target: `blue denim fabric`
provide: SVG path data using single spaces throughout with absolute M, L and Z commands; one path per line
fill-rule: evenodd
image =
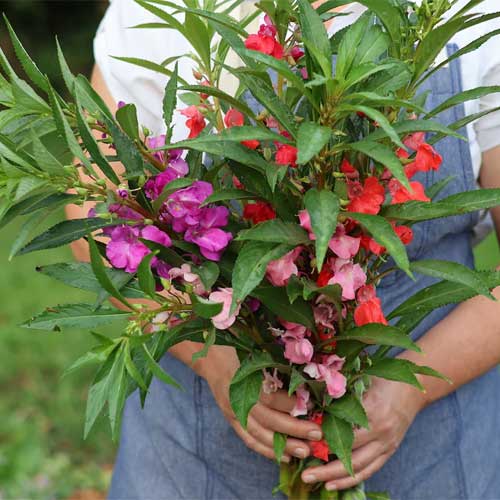
M 277 465 L 247 449 L 226 421 L 217 406 L 205 381 L 170 355 L 166 355 L 161 363 L 186 389 L 183 393 L 156 380 L 152 384 L 144 410 L 141 409 L 138 394 L 133 394 L 127 402 L 123 421 L 122 436 L 109 497 L 113 500 L 200 500 L 260 500 L 283 497 L 270 494 L 278 480 Z M 499 376 L 497 370 L 493 370 L 442 400 L 438 401 L 419 414 L 398 450 L 382 469 L 368 481 L 367 490 L 388 491 L 394 500 L 439 500 L 472 499 L 491 500 L 500 498 L 500 474 L 496 471 L 500 460 L 500 417 Z M 477 215 L 466 215 L 415 225 L 415 240 L 409 248 L 411 258 L 444 258 L 472 266 L 471 230 L 477 219 Z M 438 149 L 445 159 L 439 172 L 422 173 L 416 178 L 428 186 L 449 175 L 456 176 L 440 196 L 476 188 L 468 144 L 450 137 L 439 144 Z M 416 291 L 433 283 L 432 279 L 420 275 L 414 283 L 399 272 L 387 278 L 379 290 L 387 313 Z M 430 109 L 461 90 L 460 64 L 457 60 L 428 80 L 426 89 L 431 91 L 427 104 Z M 413 333 L 417 339 L 450 312 L 453 307 L 446 307 L 432 313 Z M 441 114 L 439 118 L 445 125 L 457 120 L 465 114 L 462 106 Z

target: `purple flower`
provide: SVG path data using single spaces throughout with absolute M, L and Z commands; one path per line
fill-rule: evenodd
M 127 272 L 131 273 L 135 273 L 143 258 L 152 251 L 138 239 L 141 238 L 155 242 L 166 247 L 171 246 L 171 241 L 169 236 L 154 226 L 147 226 L 141 229 L 138 227 L 132 227 L 123 225 L 114 227 L 109 234 L 111 240 L 106 247 L 106 256 L 115 268 L 123 269 Z M 162 277 L 168 277 L 168 269 L 164 268 L 165 264 L 160 262 L 155 256 L 152 263 Z
M 184 239 L 189 242 L 196 244 L 200 249 L 201 254 L 206 258 L 210 260 L 216 261 L 220 260 L 223 252 L 232 239 L 232 234 L 219 228 L 214 228 L 204 229 L 200 227 L 194 227 L 187 230 L 184 236 Z

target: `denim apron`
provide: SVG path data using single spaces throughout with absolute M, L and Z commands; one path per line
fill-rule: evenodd
M 278 468 L 276 464 L 248 449 L 226 421 L 214 400 L 207 383 L 182 363 L 168 354 L 161 361 L 162 366 L 181 383 L 185 391 L 172 388 L 157 380 L 152 383 L 145 407 L 141 409 L 138 393 L 128 399 L 123 420 L 122 435 L 109 496 L 113 500 L 131 499 L 136 500 L 260 500 L 283 497 L 279 495 L 272 497 L 271 492 L 278 482 Z M 418 415 L 397 452 L 367 483 L 367 491 L 388 491 L 394 500 L 500 499 L 500 475 L 497 470 L 500 460 L 500 418 L 499 373 L 495 369 L 427 408 Z M 471 231 L 478 218 L 475 214 L 421 223 L 414 227 L 415 238 L 408 250 L 411 259 L 446 258 L 472 267 Z M 451 137 L 438 143 L 437 149 L 445 160 L 439 172 L 420 173 L 416 179 L 428 186 L 452 174 L 455 178 L 441 193 L 441 197 L 476 188 L 468 144 Z M 387 313 L 415 292 L 433 283 L 431 278 L 420 276 L 413 282 L 399 272 L 386 278 L 378 290 Z M 430 109 L 461 91 L 460 61 L 456 60 L 427 80 L 426 90 L 431 90 L 426 106 Z M 434 312 L 414 331 L 413 338 L 418 338 L 448 314 L 453 307 L 445 307 Z M 463 105 L 441 114 L 440 119 L 445 125 L 464 117 Z

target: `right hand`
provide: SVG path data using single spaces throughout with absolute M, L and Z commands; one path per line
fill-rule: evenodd
M 231 407 L 229 399 L 229 387 L 233 376 L 240 364 L 234 348 L 224 346 L 213 346 L 204 361 L 195 369 L 208 383 L 215 399 L 225 417 L 239 436 L 250 449 L 270 459 L 275 459 L 273 444 L 274 433 L 278 432 L 289 436 L 282 461 L 288 462 L 292 456 L 300 458 L 305 458 L 310 455 L 310 449 L 306 441 L 317 441 L 322 439 L 321 427 L 311 422 L 290 416 L 290 412 L 295 404 L 295 397 L 289 397 L 286 391 L 280 391 L 270 394 L 261 393 L 260 401 L 252 408 L 248 418 L 247 429 L 244 429 L 238 421 Z

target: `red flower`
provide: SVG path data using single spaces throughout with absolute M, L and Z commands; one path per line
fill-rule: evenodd
M 232 179 L 234 187 L 237 189 L 244 190 L 245 188 L 245 187 L 237 177 L 233 175 Z
M 244 115 L 236 109 L 229 109 L 224 118 L 224 122 L 227 128 L 238 127 L 244 125 Z M 255 140 L 247 140 L 240 143 L 250 149 L 256 149 L 260 145 L 259 141 Z
M 349 211 L 376 215 L 380 210 L 380 208 L 385 198 L 385 190 L 376 177 L 371 176 L 366 179 L 363 187 L 360 182 L 348 182 L 348 196 L 351 201 L 347 207 Z
M 405 174 L 410 179 L 418 172 L 426 172 L 432 170 L 439 170 L 443 160 L 441 155 L 430 145 L 424 142 L 423 144 L 419 145 L 417 151 L 415 161 L 405 166 Z
M 334 334 L 326 331 L 325 330 L 321 325 L 317 325 L 318 335 L 319 340 L 322 342 L 327 341 L 331 339 L 331 341 L 323 345 L 324 348 L 329 348 L 333 350 L 337 347 L 337 342 L 334 338 Z
M 296 167 L 297 153 L 297 148 L 290 145 L 284 144 L 278 146 L 278 148 L 275 159 L 277 164 L 282 165 L 290 166 L 292 167 Z
M 416 181 L 410 182 L 410 186 L 413 192 L 408 191 L 399 181 L 393 178 L 389 183 L 389 190 L 392 196 L 392 204 L 404 203 L 410 201 L 420 201 L 427 202 L 431 200 L 426 196 L 424 186 L 420 183 Z
M 317 279 L 316 284 L 320 287 L 324 287 L 328 285 L 329 280 L 333 277 L 333 273 L 329 266 L 328 265 L 324 265 Z
M 274 37 L 267 34 L 262 34 L 257 34 L 249 35 L 245 42 L 245 47 L 250 50 L 255 50 L 274 57 L 277 59 L 283 59 L 284 51 L 283 47 Z
M 290 52 L 291 57 L 296 61 L 297 61 L 302 58 L 305 54 L 304 50 L 298 46 L 297 45 L 293 47 Z
M 361 326 L 372 323 L 380 323 L 386 325 L 388 324 L 387 319 L 386 319 L 382 310 L 380 297 L 375 297 L 360 303 L 355 310 L 354 315 L 354 319 L 356 326 Z
M 361 238 L 360 246 L 369 252 L 370 252 L 376 255 L 380 255 L 385 252 L 386 248 L 380 245 L 372 238 L 364 234 Z
M 413 132 L 415 133 L 409 135 L 405 138 L 403 142 L 405 146 L 413 150 L 416 150 L 424 143 L 425 139 L 425 132 Z
M 412 230 L 410 227 L 403 225 L 399 226 L 394 226 L 394 228 L 395 232 L 403 244 L 408 245 L 412 242 L 414 235 Z
M 243 218 L 246 220 L 251 220 L 253 224 L 257 224 L 264 221 L 274 219 L 276 218 L 276 213 L 272 207 L 268 203 L 262 202 L 254 202 L 256 203 L 247 204 L 244 209 Z
M 186 126 L 190 129 L 190 133 L 188 137 L 190 139 L 197 137 L 202 131 L 206 127 L 206 123 L 203 115 L 200 111 L 197 106 L 193 105 L 181 111 L 181 114 L 187 117 Z
M 313 456 L 322 460 L 326 462 L 329 460 L 329 448 L 325 440 L 319 441 L 309 441 L 309 445 L 310 445 Z M 310 421 L 318 425 L 322 426 L 323 417 L 321 413 L 315 413 L 310 419 Z
M 353 165 L 345 158 L 344 158 L 340 166 L 340 171 L 346 175 L 346 177 L 351 179 L 359 177 L 359 173 Z

